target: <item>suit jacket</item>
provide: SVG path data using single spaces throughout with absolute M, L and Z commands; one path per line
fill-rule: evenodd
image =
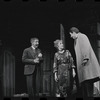
M 86 80 L 92 79 L 97 79 L 95 78 L 100 77 L 100 66 L 98 62 L 94 52 L 92 48 L 88 38 L 85 34 L 79 33 L 78 32 L 78 37 L 75 42 L 74 46 L 75 46 L 76 59 L 77 63 L 77 69 L 79 81 L 80 83 Z M 84 67 L 82 64 L 83 60 L 86 60 L 84 59 L 88 59 L 88 61 L 86 65 Z M 97 80 L 93 80 L 95 81 Z
M 36 48 L 38 49 L 34 50 L 33 49 L 32 47 L 28 47 L 30 48 L 26 48 L 23 52 L 22 58 L 22 62 L 25 64 L 24 69 L 24 75 L 26 75 L 33 74 L 33 73 L 35 69 L 35 67 L 40 67 L 38 65 L 40 64 L 36 64 L 34 61 L 35 58 L 37 57 L 39 58 L 40 62 L 44 59 L 41 57 L 38 57 L 38 55 L 40 53 L 41 53 L 40 49 Z

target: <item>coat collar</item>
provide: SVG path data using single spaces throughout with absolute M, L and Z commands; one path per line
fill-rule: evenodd
M 30 47 L 30 52 L 33 57 L 33 59 L 36 55 L 36 50 L 38 49 L 32 49 L 34 48 Z
M 37 49 L 35 48 L 32 46 L 31 46 L 33 50 Z
M 32 46 L 30 47 L 31 51 L 35 53 L 36 49 L 33 49 Z

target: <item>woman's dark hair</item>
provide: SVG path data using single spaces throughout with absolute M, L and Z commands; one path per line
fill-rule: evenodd
M 75 27 L 73 27 L 69 29 L 71 30 L 69 32 L 73 33 L 72 32 L 78 33 L 79 31 L 79 29 Z

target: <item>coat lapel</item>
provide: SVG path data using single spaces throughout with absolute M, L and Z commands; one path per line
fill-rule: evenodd
M 31 46 L 30 48 L 30 52 L 34 59 L 36 56 L 36 50 L 34 50 Z

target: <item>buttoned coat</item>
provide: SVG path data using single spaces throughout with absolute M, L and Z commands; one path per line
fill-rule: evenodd
M 26 75 L 33 74 L 33 73 L 35 69 L 35 67 L 40 67 L 38 65 L 40 64 L 36 64 L 34 61 L 35 58 L 38 57 L 38 54 L 41 53 L 40 49 L 37 49 L 35 50 L 31 47 L 28 48 L 26 48 L 23 52 L 22 58 L 22 62 L 25 64 L 24 69 L 24 75 Z M 41 61 L 44 59 L 41 57 L 39 57 L 39 60 Z

